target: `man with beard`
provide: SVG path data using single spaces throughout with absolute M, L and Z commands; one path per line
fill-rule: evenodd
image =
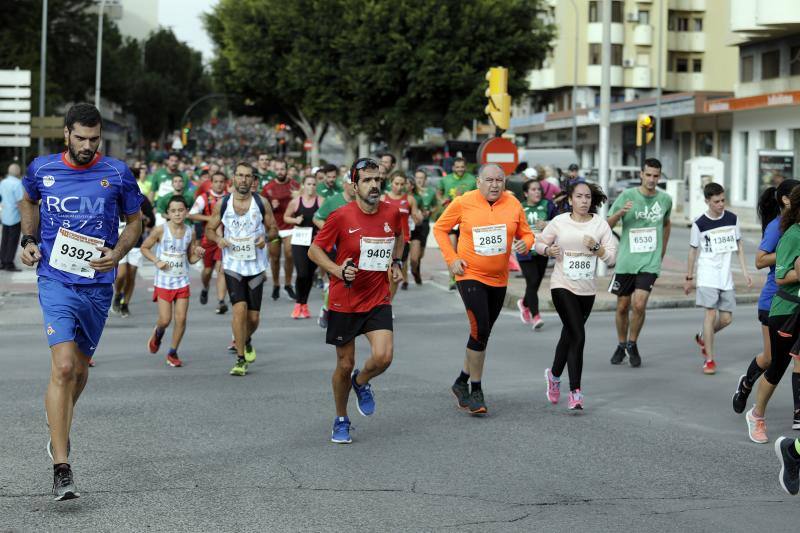
M 174 191 L 172 183 L 172 177 L 177 174 L 183 178 L 184 184 L 184 189 L 188 189 L 188 179 L 185 173 L 181 172 L 179 168 L 180 161 L 178 153 L 173 152 L 168 156 L 165 166 L 160 168 L 153 173 L 150 178 L 150 198 L 151 202 L 155 202 L 159 197 L 166 196 L 170 196 Z
M 278 229 L 278 238 L 269 242 L 269 257 L 273 283 L 272 299 L 277 300 L 280 295 L 280 262 L 281 250 L 283 250 L 284 262 L 284 273 L 285 279 L 284 288 L 290 299 L 295 301 L 295 294 L 292 286 L 293 262 L 291 248 L 291 238 L 293 226 L 284 221 L 283 216 L 289 203 L 295 194 L 299 192 L 300 187 L 299 183 L 289 178 L 287 171 L 287 163 L 283 160 L 275 160 L 274 165 L 276 177 L 263 188 L 261 193 L 270 203 Z
M 68 460 L 70 449 L 70 432 L 76 403 L 87 382 L 90 360 L 100 340 L 111 303 L 117 264 L 137 242 L 142 230 L 140 206 L 143 199 L 135 178 L 125 163 L 101 155 L 98 150 L 101 141 L 102 123 L 99 111 L 91 104 L 76 104 L 69 109 L 65 117 L 64 136 L 68 151 L 36 158 L 29 166 L 23 182 L 25 193 L 21 204 L 22 262 L 30 267 L 37 263 L 39 300 L 44 320 L 44 330 L 51 352 L 51 371 L 45 402 L 50 438 L 47 447 L 54 469 L 54 500 L 65 500 L 79 497 Z M 125 229 L 118 236 L 118 224 L 121 214 L 126 222 Z
M 388 270 L 396 283 L 402 279 L 401 256 L 404 245 L 402 219 L 398 209 L 380 200 L 382 186 L 378 162 L 366 158 L 355 161 L 349 173 L 355 188 L 356 200 L 333 211 L 310 247 L 308 257 L 331 275 L 330 306 L 326 342 L 336 346 L 337 363 L 332 380 L 336 413 L 330 440 L 335 443 L 350 443 L 350 421 L 347 414 L 348 397 L 352 387 L 357 397 L 357 408 L 363 416 L 374 414 L 375 404 L 369 381 L 389 368 L 393 357 L 393 325 Z M 371 355 L 360 370 L 355 368 L 355 338 L 363 333 L 371 345 Z M 335 260 L 331 260 L 327 254 L 336 249 Z

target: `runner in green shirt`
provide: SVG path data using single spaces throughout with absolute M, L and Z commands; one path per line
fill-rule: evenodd
M 172 180 L 173 175 L 178 174 L 182 176 L 184 183 L 184 189 L 188 188 L 188 179 L 185 173 L 179 171 L 179 158 L 178 154 L 173 152 L 169 156 L 164 167 L 160 168 L 150 176 L 150 187 L 151 201 L 155 201 L 160 197 L 167 195 L 171 196 L 173 191 Z
M 539 305 L 538 292 L 544 277 L 548 263 L 548 256 L 539 255 L 533 248 L 526 255 L 516 254 L 526 285 L 524 296 L 516 301 L 521 321 L 525 324 L 531 325 L 534 330 L 540 329 L 544 323 L 539 312 Z M 540 234 L 556 211 L 554 204 L 549 200 L 543 197 L 542 183 L 534 178 L 524 181 L 522 189 L 526 200 L 522 205 L 528 224 L 536 235 Z
M 195 199 L 192 192 L 184 189 L 182 177 L 180 174 L 176 174 L 173 178 L 172 183 L 173 191 L 165 195 L 161 196 L 156 200 L 155 207 L 156 211 L 165 219 L 169 203 L 169 202 L 173 195 L 182 195 L 186 200 L 188 205 L 189 201 L 193 204 Z M 189 225 L 193 225 L 193 221 L 186 218 L 184 222 Z
M 271 169 L 271 160 L 268 154 L 264 153 L 260 153 L 258 156 L 255 174 L 257 186 L 256 190 L 260 192 L 266 184 L 270 182 L 275 177 L 275 173 Z M 256 187 L 255 183 L 253 187 Z
M 342 191 L 342 187 L 337 181 L 337 176 L 338 170 L 336 166 L 331 164 L 328 164 L 321 169 L 325 177 L 321 180 L 318 180 L 317 187 L 317 194 L 324 199 L 331 197 Z
M 460 157 L 456 157 L 453 161 L 452 173 L 446 176 L 438 183 L 437 196 L 440 205 L 444 208 L 455 198 L 462 195 L 467 192 L 477 189 L 477 180 L 475 176 L 466 172 L 466 162 L 464 158 Z M 449 235 L 451 243 L 456 250 L 457 248 L 458 230 L 454 229 Z M 449 290 L 456 290 L 455 278 L 451 274 Z
M 667 247 L 670 231 L 671 197 L 657 188 L 661 173 L 661 162 L 654 158 L 647 158 L 640 173 L 641 186 L 624 191 L 616 200 L 609 211 L 608 223 L 613 228 L 621 219 L 622 231 L 611 292 L 617 295 L 616 322 L 618 345 L 611 359 L 611 363 L 617 365 L 622 363 L 627 355 L 631 366 L 640 367 L 641 361 L 637 341 L 644 323 L 647 303 L 652 288 L 660 273 L 662 260 Z
M 436 191 L 433 187 L 427 187 L 427 174 L 421 170 L 416 170 L 413 181 L 409 183 L 412 194 L 416 201 L 418 210 L 422 213 L 422 222 L 414 225 L 410 235 L 410 248 L 409 259 L 411 272 L 417 286 L 422 283 L 421 272 L 421 261 L 425 254 L 426 244 L 430 230 L 430 219 L 438 203 Z

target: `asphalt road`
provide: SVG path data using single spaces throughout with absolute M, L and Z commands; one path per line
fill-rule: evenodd
M 375 531 L 793 531 L 800 522 L 800 500 L 787 497 L 777 486 L 777 463 L 771 446 L 749 442 L 743 417 L 732 412 L 729 400 L 737 378 L 761 343 L 754 307 L 742 307 L 718 341 L 718 375 L 704 377 L 692 335 L 702 316 L 692 309 L 651 311 L 641 343 L 643 368 L 613 367 L 607 363 L 615 344 L 612 314 L 598 313 L 590 318 L 583 381 L 587 410 L 576 414 L 546 402 L 543 370 L 550 365 L 559 327 L 551 314 L 542 332 L 532 333 L 512 312 L 504 312 L 494 329 L 483 383 L 490 414 L 480 420 L 458 411 L 448 388 L 459 371 L 468 329 L 459 296 L 429 285 L 400 294 L 397 305 L 395 362 L 388 372 L 374 381 L 378 412 L 367 420 L 353 408 L 354 444 L 347 446 L 328 442 L 334 412 L 329 380 L 335 357 L 315 322 L 290 320 L 288 300 L 265 301 L 265 318 L 254 340 L 259 357 L 246 378 L 229 377 L 229 315 L 219 317 L 193 299 L 187 336 L 180 352 L 187 366 L 173 370 L 144 348 L 156 311 L 141 280 L 130 319 L 111 317 L 96 357 L 98 364 L 79 403 L 72 438 L 72 461 L 81 498 L 70 502 L 51 502 L 52 470 L 44 448 L 47 438 L 42 402 L 50 364 L 35 297 L 19 295 L 0 300 L 0 530 L 183 531 L 325 531 L 349 529 Z M 791 397 L 788 375 L 767 411 L 769 436 L 791 434 Z M 358 359 L 363 362 L 367 343 L 360 343 Z M 320 291 L 314 290 L 312 308 L 317 309 Z

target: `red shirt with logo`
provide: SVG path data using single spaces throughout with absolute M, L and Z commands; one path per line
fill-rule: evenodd
M 398 208 L 401 214 L 403 225 L 403 232 L 404 242 L 410 242 L 409 218 L 411 209 L 408 199 L 408 194 L 404 195 L 399 199 L 393 199 L 387 193 L 384 197 L 384 201 Z
M 293 196 L 293 191 L 299 191 L 300 185 L 294 180 L 287 178 L 285 182 L 281 183 L 275 178 L 262 188 L 261 195 L 268 199 L 271 204 L 273 200 L 278 200 L 278 208 L 271 205 L 276 222 L 279 230 L 288 230 L 293 228 L 293 225 L 289 224 L 284 221 L 284 213 Z
M 328 253 L 336 247 L 336 263 L 340 265 L 348 258 L 352 258 L 355 266 L 359 266 L 362 237 L 384 238 L 389 237 L 399 238 L 403 232 L 402 228 L 404 223 L 400 211 L 389 203 L 380 202 L 376 214 L 363 213 L 356 200 L 333 211 L 313 242 Z M 375 271 L 359 270 L 350 287 L 345 287 L 344 281 L 335 276 L 331 276 L 329 299 L 329 309 L 337 312 L 356 313 L 368 312 L 377 306 L 391 304 L 388 273 L 384 271 Z

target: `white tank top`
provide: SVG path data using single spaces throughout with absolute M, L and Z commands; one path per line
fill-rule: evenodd
M 230 245 L 222 250 L 222 257 L 223 269 L 244 276 L 252 276 L 264 273 L 268 265 L 266 248 L 257 248 L 252 245 L 259 236 L 265 236 L 265 230 L 260 209 L 256 203 L 251 197 L 249 210 L 241 216 L 235 212 L 233 195 L 228 200 L 226 208 L 221 217 L 221 221 L 224 227 L 224 238 Z M 248 251 L 251 245 L 255 251 Z M 246 259 L 249 255 L 251 259 Z
M 183 237 L 176 240 L 169 230 L 169 224 L 165 224 L 161 240 L 156 248 L 156 257 L 161 261 L 166 261 L 169 265 L 166 270 L 156 269 L 154 285 L 159 288 L 170 289 L 179 289 L 190 285 L 189 268 L 187 253 L 192 240 L 192 231 L 190 227 L 185 227 Z

